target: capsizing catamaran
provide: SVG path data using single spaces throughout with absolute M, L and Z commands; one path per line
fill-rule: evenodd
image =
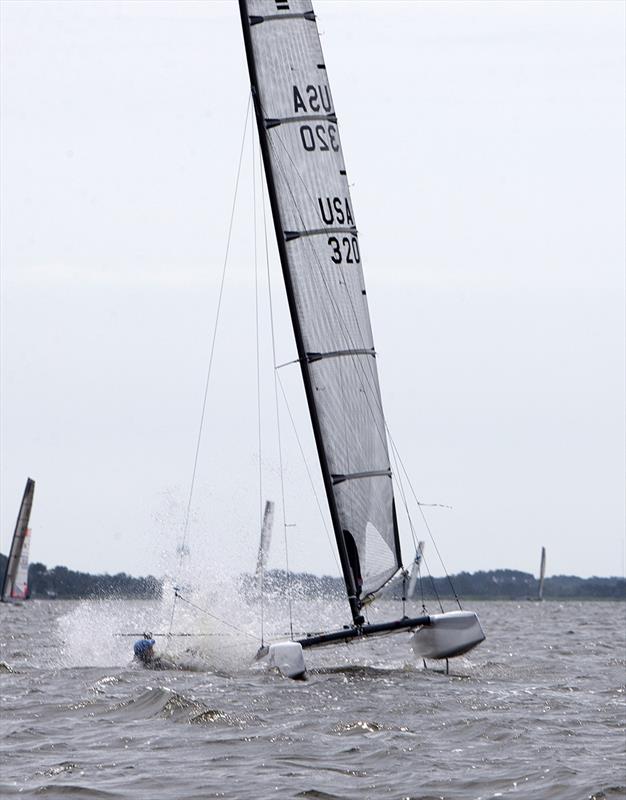
M 368 624 L 362 610 L 393 577 L 403 569 L 387 439 L 357 230 L 335 112 L 311 0 L 238 0 L 259 137 L 272 213 L 304 387 L 353 623 L 343 629 L 263 646 L 258 654 L 290 678 L 305 674 L 303 649 L 403 631 L 412 633 L 412 649 L 420 658 L 445 659 L 465 653 L 485 639 L 477 614 L 465 610 Z
M 29 598 L 28 577 L 30 536 L 29 521 L 34 495 L 35 481 L 28 477 L 19 511 L 8 558 L 2 586 L 1 601 L 6 602 L 24 600 Z

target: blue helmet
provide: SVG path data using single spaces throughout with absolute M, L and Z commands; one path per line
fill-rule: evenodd
M 150 648 L 155 644 L 155 639 L 142 639 L 135 642 L 134 647 L 134 653 L 136 656 L 140 656 L 146 652 Z

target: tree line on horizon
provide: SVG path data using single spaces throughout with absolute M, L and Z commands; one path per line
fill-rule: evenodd
M 529 573 L 508 569 L 498 569 L 473 573 L 463 572 L 451 576 L 437 577 L 425 575 L 418 581 L 414 596 L 406 599 L 429 601 L 455 599 L 455 594 L 464 599 L 487 599 L 517 600 L 536 599 L 538 595 L 539 580 Z M 544 580 L 544 599 L 595 599 L 626 600 L 626 579 L 619 577 L 600 577 L 582 578 L 575 576 L 553 576 Z M 266 591 L 280 593 L 289 585 L 296 596 L 330 594 L 341 596 L 345 594 L 344 578 L 327 576 L 320 577 L 304 573 L 287 574 L 284 570 L 271 570 L 265 578 Z M 397 577 L 383 590 L 382 595 L 388 599 L 401 600 L 408 584 L 401 577 Z
M 162 581 L 151 575 L 144 577 L 134 577 L 124 573 L 112 574 L 92 574 L 72 570 L 60 565 L 49 570 L 43 563 L 35 562 L 29 565 L 28 582 L 30 597 L 35 598 L 87 599 L 94 598 L 116 597 L 134 599 L 149 599 L 160 598 L 162 593 Z M 8 557 L 0 553 L 0 576 L 4 576 Z
M 154 576 L 136 577 L 123 573 L 113 575 L 84 573 L 59 566 L 49 569 L 44 564 L 36 562 L 29 565 L 29 587 L 32 598 L 82 599 L 110 597 L 136 599 L 157 599 L 162 596 L 163 582 Z M 413 601 L 422 599 L 431 602 L 438 599 L 454 599 L 455 593 L 465 599 L 523 600 L 537 598 L 539 581 L 532 574 L 510 569 L 499 569 L 472 573 L 464 572 L 448 577 L 424 576 L 418 583 Z M 600 577 L 582 578 L 575 576 L 552 576 L 544 580 L 544 599 L 593 599 L 626 600 L 626 579 L 618 577 Z M 342 596 L 345 592 L 343 578 L 313 575 L 309 573 L 287 573 L 283 570 L 269 570 L 265 578 L 266 592 L 284 593 L 288 589 L 298 596 Z M 388 599 L 401 600 L 406 587 L 402 578 L 395 578 L 383 592 Z M 242 575 L 242 592 L 250 590 L 253 584 L 252 575 Z M 0 552 L 0 576 L 4 576 L 8 558 Z

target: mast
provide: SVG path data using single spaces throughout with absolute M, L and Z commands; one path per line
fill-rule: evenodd
M 30 532 L 28 526 L 33 501 L 35 484 L 34 480 L 28 478 L 26 484 L 17 519 L 10 550 L 3 582 L 1 597 L 2 601 L 8 601 L 15 597 L 15 584 L 23 552 L 27 555 L 27 545 Z M 20 599 L 26 598 L 19 594 Z
M 335 115 L 311 0 L 238 0 L 258 130 L 276 237 L 301 372 L 345 584 L 355 625 L 362 624 L 362 598 L 376 592 L 402 566 L 385 429 L 358 242 Z

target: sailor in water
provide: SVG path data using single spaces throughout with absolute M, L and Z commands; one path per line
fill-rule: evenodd
M 154 649 L 155 639 L 145 638 L 135 642 L 134 647 L 134 659 L 143 665 L 145 668 L 158 670 L 163 669 L 174 669 L 177 667 L 174 664 L 163 659 L 155 654 Z

